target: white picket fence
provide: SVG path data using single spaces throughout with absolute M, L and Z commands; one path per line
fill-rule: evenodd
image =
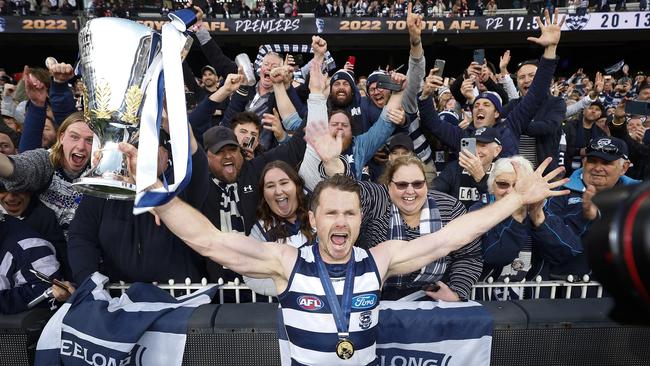
M 493 296 L 494 290 L 505 294 L 514 293 L 521 299 L 526 289 L 531 289 L 532 297 L 536 299 L 541 297 L 554 299 L 559 298 L 586 298 L 591 288 L 596 292 L 595 297 L 600 298 L 603 294 L 603 289 L 601 284 L 595 281 L 591 281 L 587 274 L 580 281 L 569 275 L 566 280 L 542 281 L 540 276 L 531 281 L 512 282 L 507 278 L 500 282 L 496 282 L 490 277 L 486 281 L 475 284 L 472 289 L 470 298 L 475 301 L 479 294 L 484 295 L 477 298 L 483 301 L 500 300 Z M 223 304 L 227 294 L 234 295 L 234 303 L 248 302 L 249 296 L 245 296 L 246 301 L 242 301 L 242 295 L 250 295 L 250 302 L 273 302 L 273 296 L 258 295 L 236 277 L 235 281 L 225 283 L 221 278 L 217 283 L 219 287 L 219 303 Z M 167 284 L 155 283 L 158 287 L 169 291 L 173 297 L 189 294 L 209 284 L 206 278 L 199 283 L 192 283 L 188 277 L 184 283 L 178 283 L 170 279 Z M 129 288 L 130 284 L 123 282 L 110 284 L 108 288 L 114 293 L 120 294 Z M 543 293 L 547 288 L 549 293 Z M 594 297 L 593 292 L 589 297 Z

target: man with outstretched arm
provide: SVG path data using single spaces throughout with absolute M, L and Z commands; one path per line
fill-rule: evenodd
M 178 198 L 153 210 L 170 230 L 200 254 L 249 277 L 274 279 L 290 345 L 290 358 L 299 364 L 366 365 L 376 362 L 375 345 L 377 334 L 379 295 L 384 279 L 399 274 L 410 273 L 472 241 L 524 205 L 540 201 L 547 197 L 562 195 L 569 191 L 553 191 L 567 180 L 552 181 L 563 169 L 559 168 L 542 177 L 542 172 L 550 162 L 550 157 L 532 175 L 523 176 L 516 165 L 517 179 L 515 192 L 492 205 L 457 218 L 437 232 L 409 241 L 389 240 L 367 251 L 354 246 L 360 231 L 361 211 L 358 185 L 350 178 L 338 175 L 319 183 L 314 192 L 309 217 L 311 225 L 317 229 L 317 241 L 312 245 L 297 249 L 288 245 L 262 243 L 240 234 L 220 232 L 200 213 Z M 120 148 L 128 155 L 133 172 L 137 152 L 133 146 L 122 143 Z M 339 304 L 337 295 L 342 297 L 343 305 Z

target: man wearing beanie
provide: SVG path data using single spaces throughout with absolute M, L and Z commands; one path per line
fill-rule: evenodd
M 354 72 L 342 69 L 334 73 L 330 81 L 330 94 L 328 100 L 328 110 L 339 109 L 347 111 L 352 117 L 352 132 L 354 136 L 359 135 L 367 131 L 372 125 L 365 123 L 364 108 L 362 110 L 361 96 L 355 82 Z
M 418 99 L 421 120 L 434 135 L 453 150 L 460 151 L 460 140 L 464 137 L 469 137 L 477 128 L 491 126 L 497 128 L 503 149 L 500 156 L 505 157 L 518 154 L 520 137 L 528 127 L 532 119 L 547 98 L 548 91 L 557 63 L 556 49 L 560 39 L 561 31 L 560 27 L 564 20 L 558 21 L 559 16 L 556 10 L 552 22 L 550 17 L 546 11 L 546 26 L 540 28 L 542 32 L 540 38 L 529 37 L 528 40 L 544 47 L 544 53 L 540 60 L 539 67 L 530 88 L 519 104 L 508 114 L 506 118 L 502 118 L 503 112 L 501 101 L 496 93 L 487 92 L 479 94 L 473 103 L 473 120 L 469 127 L 464 130 L 459 127 L 440 121 L 431 101 L 431 95 Z M 431 85 L 431 90 L 438 86 L 440 78 L 432 75 L 427 78 L 426 83 Z

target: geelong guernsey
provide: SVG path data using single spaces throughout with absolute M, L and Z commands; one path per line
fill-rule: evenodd
M 349 327 L 349 338 L 354 345 L 355 350 L 352 358 L 345 360 L 339 358 L 335 352 L 338 341 L 337 327 L 320 280 L 311 245 L 299 249 L 299 255 L 290 277 L 287 289 L 278 295 L 284 324 L 279 323 L 279 334 L 286 334 L 289 342 L 281 341 L 281 352 L 289 352 L 289 355 L 282 354 L 283 364 L 298 365 L 377 365 L 376 344 L 380 291 L 380 277 L 374 260 L 367 250 L 354 246 L 355 276 Z M 343 294 L 346 264 L 331 265 L 326 264 L 339 303 Z

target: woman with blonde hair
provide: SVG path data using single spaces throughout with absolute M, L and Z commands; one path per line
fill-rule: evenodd
M 571 246 L 560 238 L 566 237 L 563 218 L 549 214 L 545 208 L 545 201 L 541 201 L 522 208 L 483 235 L 482 242 L 484 257 L 484 266 L 481 280 L 490 277 L 496 280 L 507 275 L 512 281 L 531 280 L 540 275 L 543 279 L 549 279 L 549 266 L 558 264 L 582 252 L 583 248 Z M 499 200 L 511 193 L 515 188 L 516 175 L 513 164 L 518 164 L 520 173 L 528 175 L 533 174 L 533 166 L 527 159 L 522 156 L 517 155 L 506 158 L 501 158 L 495 162 L 487 182 L 489 194 L 488 202 L 479 202 L 470 207 L 470 211 L 474 211 Z M 521 293 L 512 292 L 497 295 L 500 300 L 515 297 L 520 298 L 527 295 Z

